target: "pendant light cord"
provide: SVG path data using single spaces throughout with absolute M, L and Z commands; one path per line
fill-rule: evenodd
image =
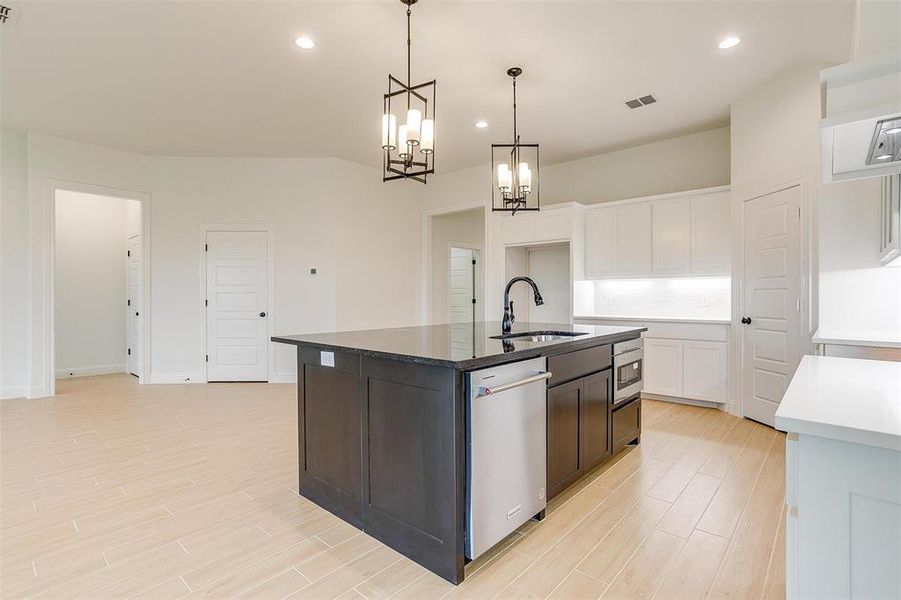
M 409 4 L 406 12 L 407 18 L 407 87 L 409 88 L 411 84 L 411 10 Z M 411 95 L 408 90 L 407 99 L 407 109 L 410 110 L 411 104 Z

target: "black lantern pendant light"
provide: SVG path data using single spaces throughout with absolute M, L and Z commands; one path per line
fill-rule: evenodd
M 388 91 L 384 96 L 382 129 L 383 169 L 383 181 L 409 178 L 426 184 L 427 175 L 434 173 L 435 147 L 435 124 L 434 117 L 436 80 L 415 85 L 411 85 L 411 6 L 419 0 L 400 0 L 407 8 L 407 75 L 405 83 L 389 74 L 388 79 Z M 398 125 L 396 111 L 401 111 L 407 122 Z
M 494 182 L 492 188 L 492 210 L 500 212 L 535 211 L 540 210 L 539 184 L 539 144 L 521 144 L 517 124 L 516 78 L 522 74 L 522 68 L 512 67 L 506 71 L 513 81 L 513 144 L 492 144 L 492 169 Z

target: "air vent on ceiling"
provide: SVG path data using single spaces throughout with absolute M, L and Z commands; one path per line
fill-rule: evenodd
M 11 8 L 7 6 L 0 5 L 0 24 L 4 24 L 8 22 L 11 17 Z
M 625 102 L 626 106 L 632 109 L 640 108 L 640 107 L 655 103 L 657 100 L 654 96 L 649 94 L 638 98 L 629 100 Z

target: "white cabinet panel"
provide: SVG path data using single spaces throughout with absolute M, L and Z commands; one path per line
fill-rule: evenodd
M 587 211 L 585 215 L 585 260 L 586 278 L 599 278 L 616 274 L 616 208 L 604 208 Z
M 677 199 L 652 202 L 652 220 L 653 270 L 655 274 L 667 275 L 686 274 L 690 271 L 691 226 L 691 201 L 687 199 Z
M 643 383 L 644 391 L 649 393 L 679 397 L 683 395 L 683 342 L 678 340 L 672 340 L 645 338 L 644 343 L 644 364 Z
M 731 218 L 730 192 L 726 191 L 698 196 L 691 199 L 691 272 L 701 274 L 727 274 L 731 271 L 730 256 L 730 240 Z
M 683 397 L 722 403 L 727 402 L 727 348 L 724 342 L 684 341 L 683 346 Z
M 616 252 L 618 273 L 624 275 L 644 275 L 650 273 L 652 269 L 652 239 L 651 203 L 637 203 L 618 207 L 616 224 L 617 228 L 617 245 Z
M 533 242 L 534 230 L 534 219 L 532 215 L 526 214 L 519 214 L 513 216 L 501 218 L 501 222 L 500 226 L 501 232 L 501 238 L 504 244 L 519 244 Z
M 554 211 L 540 212 L 534 217 L 534 237 L 535 241 L 544 241 L 567 240 L 571 238 L 572 222 L 572 216 L 570 210 L 552 210 Z

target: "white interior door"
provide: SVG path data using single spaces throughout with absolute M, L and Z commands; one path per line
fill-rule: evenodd
M 207 236 L 206 267 L 207 292 L 207 381 L 268 381 L 268 233 L 263 231 L 208 231 Z
M 477 259 L 478 251 L 466 248 L 451 247 L 449 259 L 449 306 L 451 323 L 469 323 L 475 320 L 477 297 L 476 283 L 477 279 Z
M 143 374 L 143 284 L 142 261 L 142 243 L 140 234 L 134 234 L 128 237 L 127 252 L 127 268 L 128 296 L 127 300 L 128 316 L 127 320 L 128 332 L 128 357 L 128 372 L 140 378 Z
M 742 390 L 742 411 L 744 416 L 774 427 L 774 415 L 800 360 L 802 322 L 801 309 L 801 262 L 800 187 L 796 186 L 744 202 L 744 290 Z

